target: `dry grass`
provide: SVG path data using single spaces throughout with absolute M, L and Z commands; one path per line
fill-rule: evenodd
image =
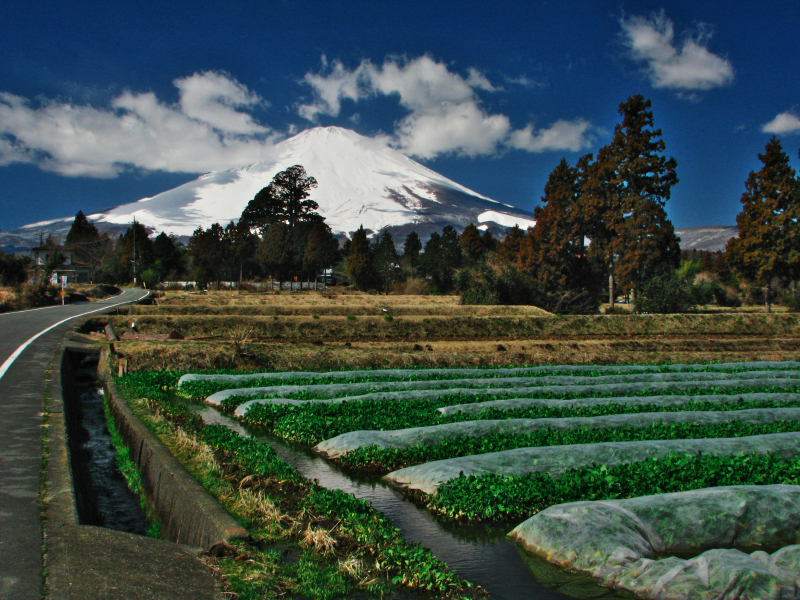
M 378 296 L 363 294 L 326 295 L 311 293 L 239 296 L 226 291 L 193 296 L 169 291 L 159 306 L 138 307 L 137 327 L 142 334 L 165 334 L 177 329 L 189 339 L 178 341 L 120 341 L 116 346 L 133 370 L 169 369 L 186 371 L 202 369 L 236 369 L 256 371 L 326 370 L 334 369 L 569 364 L 608 364 L 748 360 L 765 359 L 786 360 L 800 357 L 800 314 L 764 315 L 759 307 L 702 314 L 672 315 L 637 315 L 552 316 L 531 307 L 461 307 L 456 296 Z M 111 317 L 118 330 L 126 331 L 130 317 Z M 382 318 L 385 307 L 393 319 Z
M 311 547 L 316 552 L 320 554 L 325 555 L 333 553 L 336 543 L 336 539 L 331 535 L 331 531 L 324 528 L 314 526 L 309 524 L 303 534 L 302 538 L 298 544 L 302 547 Z

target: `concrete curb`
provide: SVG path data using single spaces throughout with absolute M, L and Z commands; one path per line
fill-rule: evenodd
M 130 450 L 130 457 L 139 469 L 145 494 L 154 517 L 161 523 L 162 536 L 174 542 L 207 549 L 217 543 L 237 539 L 246 539 L 250 535 L 201 485 L 170 452 L 158 438 L 134 413 L 111 380 L 107 369 L 101 369 L 101 376 L 104 380 L 108 403 L 120 434 Z M 107 351 L 104 351 L 103 362 L 107 363 Z
M 186 471 L 182 472 L 194 485 L 186 485 L 182 495 L 173 493 L 173 502 L 166 507 L 171 510 L 195 513 L 191 522 L 173 517 L 170 521 L 179 523 L 177 539 L 195 539 L 191 546 L 102 528 L 79 524 L 69 456 L 69 442 L 63 396 L 62 377 L 69 374 L 68 353 L 102 353 L 99 346 L 62 341 L 56 348 L 47 371 L 45 408 L 49 413 L 46 437 L 47 465 L 43 475 L 47 495 L 42 500 L 45 565 L 43 596 L 49 600 L 129 600 L 134 597 L 152 600 L 222 600 L 220 582 L 211 570 L 197 558 L 198 548 L 237 536 L 226 529 L 231 523 L 238 532 L 244 531 Z M 153 457 L 150 472 L 164 470 Z M 162 450 L 173 462 L 178 462 L 161 444 Z M 210 519 L 203 516 L 206 509 L 214 515 Z M 150 456 L 164 458 L 163 454 L 153 452 Z M 140 426 L 153 436 L 137 418 Z M 189 529 L 195 527 L 194 535 Z

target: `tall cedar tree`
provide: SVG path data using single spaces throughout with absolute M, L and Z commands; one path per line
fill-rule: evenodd
M 230 263 L 226 259 L 229 254 L 227 244 L 224 240 L 224 229 L 218 223 L 214 223 L 206 230 L 200 227 L 194 231 L 188 245 L 188 253 L 192 260 L 195 279 L 200 287 L 212 281 L 218 283 L 226 276 L 230 276 L 228 270 Z
M 388 294 L 391 283 L 399 278 L 400 274 L 400 261 L 393 238 L 386 229 L 381 234 L 376 237 L 372 244 L 373 264 L 379 280 L 386 294 Z
M 291 230 L 299 222 L 321 222 L 325 219 L 315 211 L 320 207 L 315 201 L 308 199 L 311 189 L 316 188 L 318 184 L 315 178 L 307 175 L 305 169 L 299 165 L 295 165 L 275 175 L 271 183 L 257 193 L 253 200 L 248 203 L 241 216 L 240 220 L 251 229 L 259 229 L 263 232 L 268 226 L 277 223 L 286 223 Z
M 145 228 L 140 222 L 135 222 L 125 233 L 121 239 L 121 250 L 119 259 L 120 265 L 127 281 L 132 281 L 134 270 L 134 248 L 135 250 L 135 270 L 137 279 L 139 279 L 141 274 L 147 269 L 151 267 L 155 262 L 154 258 L 153 243 L 149 238 Z
M 420 258 L 420 253 L 423 247 L 420 238 L 416 232 L 412 231 L 407 236 L 404 243 L 403 254 L 403 259 L 409 266 L 413 277 L 415 269 L 419 264 Z
M 77 246 L 82 245 L 90 245 L 100 240 L 100 235 L 95 225 L 86 218 L 83 212 L 79 210 L 75 217 L 65 242 L 67 247 L 73 247 L 80 252 Z
M 160 275 L 164 277 L 171 275 L 178 276 L 182 273 L 184 269 L 182 253 L 174 237 L 162 232 L 154 239 L 153 244 L 155 266 Z
M 789 165 L 789 160 L 778 139 L 773 136 L 766 146 L 765 153 L 757 156 L 764 165 L 759 172 L 751 172 L 745 184 L 746 191 L 741 198 L 743 208 L 737 217 L 739 237 L 730 239 L 725 249 L 731 264 L 749 281 L 765 288 L 765 312 L 771 313 L 771 281 L 777 277 L 797 278 L 800 265 L 800 255 L 798 248 L 800 229 L 798 222 L 800 215 L 800 198 L 795 171 Z
M 585 288 L 592 279 L 584 245 L 586 226 L 580 212 L 579 200 L 581 189 L 579 178 L 579 169 L 571 167 L 563 158 L 550 175 L 544 189 L 544 194 L 541 200 L 544 206 L 536 207 L 534 213 L 536 225 L 520 243 L 517 265 L 522 272 L 538 282 L 543 290 L 548 293 Z
M 664 157 L 665 144 L 661 137 L 661 129 L 652 129 L 654 123 L 650 100 L 645 100 L 642 95 L 636 95 L 621 103 L 618 112 L 624 119 L 615 128 L 612 142 L 599 150 L 595 163 L 588 165 L 582 200 L 585 221 L 589 226 L 588 236 L 592 241 L 589 252 L 602 259 L 607 268 L 609 279 L 609 302 L 614 303 L 617 280 L 634 291 L 661 265 L 677 266 L 680 258 L 678 239 L 664 209 L 672 188 L 678 181 L 675 171 L 677 164 L 676 159 Z
M 73 262 L 84 264 L 89 266 L 92 276 L 100 266 L 106 256 L 111 250 L 112 243 L 108 236 L 101 236 L 96 226 L 87 219 L 83 212 L 79 210 L 65 239 L 65 246 L 73 252 Z
M 376 278 L 376 274 L 374 269 L 372 251 L 365 231 L 363 225 L 354 233 L 347 258 L 347 270 L 349 274 L 354 280 L 357 287 L 362 290 L 367 289 L 374 285 Z
M 280 281 L 284 281 L 287 277 L 292 268 L 291 253 L 291 233 L 288 226 L 284 223 L 274 223 L 262 229 L 261 240 L 256 255 L 265 273 L 272 278 L 276 278 Z
M 244 277 L 250 274 L 255 263 L 255 256 L 258 245 L 258 237 L 252 233 L 249 227 L 240 221 L 237 225 L 231 220 L 224 230 L 223 237 L 228 254 L 227 258 L 229 276 L 233 279 L 238 278 L 239 288 Z
M 443 228 L 441 235 L 434 231 L 424 247 L 424 253 L 421 259 L 421 266 L 426 275 L 430 276 L 439 293 L 449 293 L 455 286 L 455 270 L 461 266 L 462 255 L 457 232 L 452 226 L 448 225 Z
M 308 236 L 303 256 L 303 270 L 307 273 L 315 278 L 326 269 L 331 267 L 340 260 L 340 255 L 338 242 L 327 225 L 323 223 L 312 223 Z
M 459 238 L 459 242 L 463 256 L 472 263 L 477 262 L 486 252 L 480 232 L 474 224 L 470 223 L 463 231 Z
M 513 263 L 517 261 L 520 250 L 521 241 L 525 237 L 525 233 L 516 223 L 507 233 L 505 238 L 497 247 L 497 252 L 501 260 L 508 263 Z

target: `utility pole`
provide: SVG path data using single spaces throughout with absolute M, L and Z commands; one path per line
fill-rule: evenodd
M 136 223 L 135 216 L 134 214 L 133 223 L 133 230 L 132 228 L 133 236 L 133 283 L 135 289 L 137 283 L 136 274 L 136 229 L 135 227 Z

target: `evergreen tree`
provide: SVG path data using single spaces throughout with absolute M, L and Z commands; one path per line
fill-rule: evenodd
M 215 282 L 219 285 L 225 272 L 226 263 L 225 259 L 226 249 L 223 240 L 224 230 L 218 223 L 214 223 L 206 230 L 199 226 L 194 232 L 188 243 L 188 253 L 192 260 L 195 280 L 198 286 L 202 287 L 211 282 Z
M 354 233 L 347 258 L 347 270 L 349 274 L 354 280 L 357 287 L 362 290 L 370 288 L 374 283 L 376 279 L 376 274 L 374 269 L 372 251 L 365 231 L 363 225 Z
M 73 246 L 81 244 L 89 244 L 97 241 L 101 238 L 99 232 L 94 224 L 88 221 L 83 212 L 79 210 L 75 217 L 65 241 L 67 246 Z
M 388 294 L 391 283 L 399 278 L 400 274 L 400 261 L 393 238 L 389 232 L 385 230 L 381 234 L 377 236 L 372 245 L 373 264 L 378 278 L 385 292 Z
M 255 263 L 255 256 L 258 245 L 258 237 L 250 231 L 250 228 L 240 221 L 237 225 L 231 221 L 225 229 L 223 235 L 223 241 L 228 253 L 228 270 L 230 279 L 237 279 L 240 287 L 243 277 L 249 275 Z
M 668 159 L 662 155 L 666 147 L 659 129 L 652 129 L 654 123 L 650 101 L 638 94 L 620 104 L 619 111 L 623 122 L 615 127 L 613 141 L 599 151 L 595 162 L 586 166 L 586 175 L 583 187 L 582 205 L 591 243 L 590 252 L 601 259 L 606 266 L 609 277 L 609 302 L 614 303 L 618 273 L 625 286 L 635 291 L 644 281 L 653 276 L 655 267 L 666 264 L 676 267 L 679 261 L 678 240 L 664 210 L 672 188 L 678 181 L 675 171 L 677 163 L 673 157 Z
M 424 247 L 424 253 L 421 259 L 421 266 L 426 275 L 430 276 L 439 293 L 447 293 L 453 289 L 455 282 L 454 277 L 456 268 L 460 267 L 462 260 L 462 255 L 457 233 L 453 227 L 448 225 L 444 227 L 441 234 L 433 232 Z
M 487 228 L 481 236 L 481 240 L 486 253 L 494 252 L 498 245 L 498 241 L 493 235 L 491 231 Z
M 281 282 L 287 279 L 292 266 L 291 255 L 291 233 L 288 226 L 284 223 L 274 223 L 263 230 L 260 243 L 257 252 L 257 258 L 265 272 L 271 277 Z
M 403 255 L 403 259 L 410 267 L 412 275 L 413 276 L 415 268 L 419 265 L 420 257 L 420 252 L 423 246 L 417 233 L 413 231 L 406 236 L 404 244 Z
M 169 276 L 180 276 L 184 269 L 183 258 L 183 254 L 178 246 L 175 236 L 161 232 L 153 241 L 154 267 L 162 279 Z
M 137 279 L 143 272 L 154 264 L 154 258 L 153 243 L 149 238 L 146 230 L 143 224 L 137 221 L 126 231 L 121 240 L 121 247 L 119 255 L 119 265 L 124 273 L 125 281 L 132 281 L 134 274 L 134 265 Z M 134 263 L 134 254 L 135 256 L 135 266 Z
M 726 249 L 730 262 L 748 281 L 765 288 L 765 309 L 768 314 L 771 310 L 772 280 L 777 277 L 797 277 L 800 260 L 798 249 L 800 205 L 800 196 L 795 172 L 792 168 L 779 140 L 773 136 L 766 146 L 765 153 L 757 156 L 764 166 L 757 172 L 751 172 L 745 184 L 746 190 L 740 199 L 743 207 L 737 218 L 739 237 L 729 240 Z
M 253 200 L 248 203 L 241 216 L 240 221 L 250 229 L 258 229 L 263 233 L 268 226 L 278 223 L 286 223 L 291 230 L 299 222 L 321 222 L 325 219 L 315 211 L 320 207 L 315 201 L 309 200 L 310 190 L 317 187 L 317 182 L 315 178 L 307 175 L 305 169 L 299 165 L 295 165 L 275 175 L 271 183 L 257 193 Z
M 584 245 L 586 226 L 580 212 L 579 200 L 581 192 L 577 168 L 572 167 L 563 158 L 551 174 L 545 186 L 541 201 L 543 205 L 534 210 L 536 225 L 521 242 L 517 263 L 522 272 L 538 281 L 542 289 L 548 293 L 589 287 L 592 279 Z
M 66 237 L 65 246 L 72 251 L 73 262 L 88 265 L 92 274 L 100 265 L 106 253 L 105 243 L 109 240 L 101 238 L 100 234 L 95 225 L 86 218 L 83 212 L 79 210 Z
M 340 260 L 340 255 L 338 242 L 327 225 L 323 223 L 313 223 L 309 232 L 303 258 L 303 270 L 315 278 L 326 269 L 330 268 Z
M 497 251 L 501 260 L 510 263 L 516 262 L 519 254 L 521 240 L 525 237 L 525 233 L 516 223 L 507 233 L 502 243 L 499 244 Z
M 463 231 L 459 238 L 460 247 L 464 257 L 472 263 L 476 262 L 485 254 L 486 250 L 479 230 L 474 224 L 470 223 Z

